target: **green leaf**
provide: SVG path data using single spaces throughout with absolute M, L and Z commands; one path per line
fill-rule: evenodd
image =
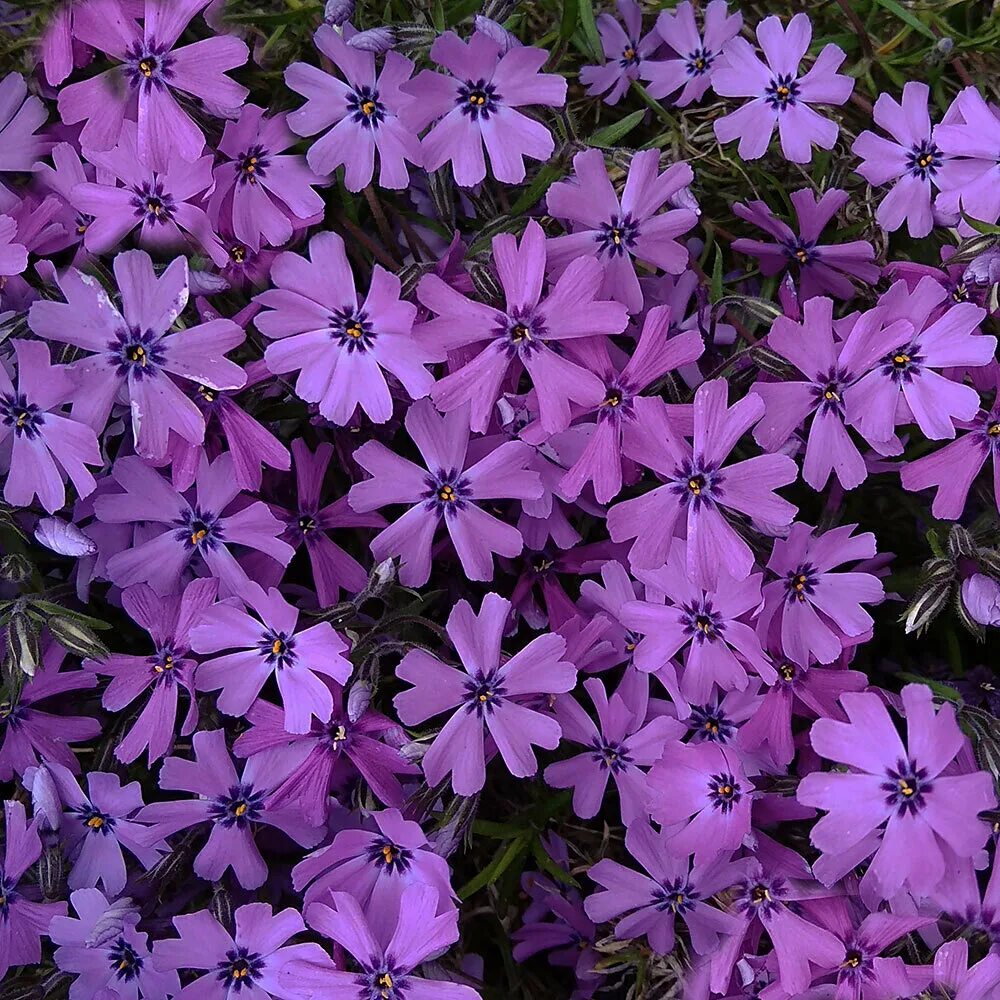
M 920 683 L 930 688 L 939 697 L 945 700 L 953 703 L 957 703 L 961 701 L 961 697 L 958 691 L 952 687 L 941 682 L 917 675 L 905 672 L 901 672 L 898 676 L 902 680 L 913 683 Z
M 526 854 L 529 850 L 532 837 L 531 833 L 526 833 L 509 842 L 505 851 L 502 845 L 492 862 L 458 891 L 459 898 L 464 901 L 481 889 L 496 882 L 500 877 L 514 862 L 520 856 Z
M 713 304 L 721 300 L 723 296 L 723 256 L 721 247 L 717 245 L 714 259 L 713 266 L 710 290 L 710 300 Z
M 560 167 L 547 162 L 539 171 L 531 182 L 511 208 L 511 214 L 517 216 L 526 212 L 542 198 L 553 184 L 562 177 L 565 171 Z
M 592 134 L 588 141 L 590 145 L 600 148 L 610 148 L 615 146 L 630 132 L 639 125 L 645 116 L 646 111 L 640 110 L 632 113 L 606 127 L 599 129 Z
M 563 0 L 562 14 L 559 33 L 559 39 L 563 42 L 567 42 L 573 35 L 576 29 L 579 19 L 580 0 Z
M 110 623 L 104 621 L 48 601 L 40 600 L 31 600 L 31 607 L 39 611 L 45 616 L 59 616 L 72 619 L 93 629 L 106 630 L 112 627 Z
M 540 840 L 536 839 L 532 845 L 532 853 L 541 869 L 560 883 L 575 888 L 579 888 L 579 883 L 563 868 L 554 861 L 545 849 Z
M 599 33 L 597 29 L 594 11 L 594 5 L 588 0 L 577 0 L 579 21 L 591 55 L 596 62 L 603 62 L 605 55 Z
M 875 0 L 879 5 L 893 14 L 902 21 L 929 39 L 932 43 L 936 44 L 938 39 L 932 30 L 914 15 L 895 0 Z
M 961 210 L 961 217 L 964 222 L 977 232 L 983 235 L 996 235 L 1000 234 L 1000 225 L 990 224 L 984 221 L 976 219 L 970 216 L 965 212 Z

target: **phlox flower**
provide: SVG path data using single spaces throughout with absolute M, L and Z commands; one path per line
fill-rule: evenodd
M 0 82 L 0 174 L 34 171 L 38 168 L 38 161 L 50 150 L 52 143 L 37 132 L 47 119 L 46 107 L 38 96 L 29 95 L 25 78 L 18 73 L 10 72 Z M 0 195 L 9 196 L 14 193 L 0 180 Z
M 974 573 L 962 582 L 961 593 L 962 605 L 972 620 L 984 626 L 1000 627 L 1000 582 L 991 576 L 979 573 Z
M 642 34 L 642 8 L 633 0 L 617 0 L 616 4 L 620 20 L 609 13 L 601 13 L 595 18 L 605 61 L 603 65 L 584 65 L 580 71 L 580 83 L 587 87 L 587 96 L 593 97 L 602 96 L 605 103 L 611 106 L 618 104 L 633 82 L 659 64 L 652 59 L 662 42 L 655 29 Z

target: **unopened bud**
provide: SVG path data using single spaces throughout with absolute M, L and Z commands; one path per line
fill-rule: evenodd
M 376 54 L 383 53 L 393 48 L 396 40 L 394 31 L 388 27 L 377 27 L 356 34 L 347 39 L 347 46 Z
M 338 26 L 342 25 L 353 17 L 355 9 L 355 3 L 351 0 L 327 0 L 324 11 L 324 22 L 331 25 Z

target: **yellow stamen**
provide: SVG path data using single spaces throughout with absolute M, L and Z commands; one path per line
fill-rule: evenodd
M 272 654 L 276 656 L 281 654 L 284 649 L 284 645 L 281 639 L 275 639 L 272 645 Z
M 104 824 L 104 819 L 100 816 L 92 816 L 86 823 L 87 826 L 92 829 L 100 829 Z
M 992 437 L 1000 436 L 1000 422 L 995 422 L 990 424 L 987 430 L 988 435 Z
M 701 494 L 702 484 L 699 478 L 690 478 L 688 484 L 689 489 L 697 496 Z
M 374 114 L 376 110 L 376 103 L 371 100 L 367 100 L 362 103 L 361 108 L 362 112 L 367 116 L 370 116 Z
M 139 62 L 139 67 L 140 72 L 144 77 L 149 78 L 151 77 L 155 68 L 155 63 L 147 59 L 145 59 Z
M 234 815 L 238 817 L 242 817 L 247 813 L 248 809 L 248 805 L 244 802 L 240 802 L 234 809 Z
M 439 489 L 438 496 L 441 501 L 450 503 L 456 501 L 456 495 L 453 487 L 449 484 L 445 484 Z
M 385 845 L 382 849 L 383 858 L 386 865 L 391 864 L 394 860 L 394 854 L 391 845 Z
M 893 357 L 893 363 L 897 365 L 904 365 L 910 362 L 910 356 L 903 354 L 898 354 Z
M 191 544 L 196 545 L 207 536 L 207 529 L 201 529 L 192 533 L 191 538 Z

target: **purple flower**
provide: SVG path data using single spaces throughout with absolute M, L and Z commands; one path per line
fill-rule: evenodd
M 744 864 L 727 862 L 722 857 L 691 867 L 690 857 L 676 854 L 671 844 L 671 834 L 666 831 L 656 833 L 646 820 L 629 825 L 625 839 L 626 849 L 648 874 L 637 872 L 609 859 L 603 859 L 589 869 L 588 876 L 603 889 L 586 898 L 585 909 L 590 918 L 600 923 L 626 914 L 615 926 L 615 938 L 624 939 L 646 936 L 653 951 L 662 955 L 673 952 L 675 944 L 675 921 L 679 916 L 688 928 L 692 948 L 699 954 L 711 954 L 718 944 L 719 936 L 736 933 L 740 926 L 738 918 L 708 904 L 711 897 L 733 885 L 743 873 Z
M 136 125 L 125 122 L 117 145 L 106 152 L 85 151 L 85 155 L 98 169 L 98 182 L 84 181 L 70 191 L 73 206 L 82 213 L 85 226 L 84 247 L 93 254 L 105 253 L 117 247 L 130 232 L 139 226 L 138 243 L 142 247 L 166 256 L 183 251 L 188 242 L 201 247 L 220 268 L 228 262 L 228 254 L 213 230 L 208 216 L 201 206 L 205 193 L 213 186 L 212 155 L 207 155 L 190 162 L 173 153 L 160 172 L 143 167 L 138 160 Z
M 96 485 L 93 475 L 85 466 L 103 466 L 103 460 L 94 430 L 87 425 L 64 416 L 60 411 L 76 390 L 67 366 L 51 366 L 48 344 L 16 339 L 13 344 L 17 360 L 17 388 L 0 364 L 0 444 L 12 436 L 9 470 L 4 487 L 4 498 L 14 506 L 29 507 L 36 495 L 49 514 L 62 508 L 66 501 L 63 476 L 69 476 L 80 498 L 90 495 Z
M 824 664 L 834 662 L 844 647 L 859 644 L 870 632 L 874 621 L 861 605 L 881 602 L 885 596 L 881 580 L 867 572 L 832 572 L 837 566 L 872 559 L 876 552 L 876 537 L 870 532 L 853 535 L 858 525 L 844 525 L 822 533 L 801 522 L 795 522 L 785 539 L 776 539 L 767 568 L 776 579 L 763 587 L 764 604 L 757 621 L 758 634 L 765 640 L 770 633 L 775 646 L 780 634 L 780 647 L 788 658 L 803 669 L 815 659 Z
M 180 985 L 176 972 L 156 970 L 148 944 L 148 935 L 137 929 L 138 915 L 121 909 L 120 904 L 112 903 L 97 888 L 80 888 L 69 896 L 78 917 L 55 916 L 49 927 L 51 939 L 58 946 L 54 960 L 59 970 L 77 975 L 69 990 L 70 1000 L 92 1000 L 106 995 L 101 990 L 108 990 L 108 997 L 150 1000 L 167 1000 L 178 993 Z
M 161 596 L 178 591 L 182 574 L 194 561 L 195 567 L 218 579 L 223 597 L 238 594 L 249 584 L 247 573 L 229 549 L 233 544 L 261 551 L 284 567 L 295 551 L 279 538 L 283 527 L 263 502 L 236 503 L 245 500 L 234 478 L 232 460 L 227 452 L 211 463 L 202 459 L 192 502 L 173 489 L 165 479 L 133 455 L 117 460 L 111 474 L 124 493 L 100 495 L 94 502 L 98 520 L 106 524 L 146 522 L 148 530 L 134 546 L 116 553 L 108 560 L 107 573 L 119 587 L 147 582 Z
M 939 992 L 966 1000 L 989 1000 L 1000 986 L 1000 956 L 993 951 L 974 965 L 969 966 L 969 946 L 966 940 L 960 939 L 940 944 L 934 957 L 933 984 Z
M 304 544 L 309 558 L 319 605 L 325 607 L 335 604 L 343 589 L 353 595 L 363 590 L 369 574 L 360 563 L 332 539 L 331 532 L 352 528 L 383 528 L 386 520 L 378 514 L 359 514 L 353 511 L 345 495 L 321 507 L 322 488 L 333 453 L 333 446 L 326 442 L 319 444 L 315 452 L 310 451 L 305 441 L 298 439 L 292 442 L 297 490 L 297 506 L 287 510 L 271 506 L 276 514 L 284 519 L 287 525 L 284 538 L 298 550 Z
M 867 130 L 861 133 L 852 145 L 852 152 L 864 160 L 856 171 L 872 185 L 883 185 L 891 181 L 895 183 L 879 204 L 876 215 L 877 221 L 886 231 L 895 231 L 906 221 L 909 234 L 916 238 L 928 236 L 934 224 L 931 208 L 932 194 L 936 177 L 946 158 L 933 142 L 928 104 L 930 89 L 924 82 L 910 81 L 904 85 L 901 105 L 888 94 L 882 93 L 875 103 L 873 116 L 876 123 L 893 138 L 887 139 Z
M 989 828 L 976 814 L 997 805 L 992 780 L 986 772 L 956 773 L 948 767 L 962 751 L 966 741 L 956 721 L 953 706 L 945 704 L 935 713 L 931 691 L 924 685 L 910 684 L 903 688 L 902 699 L 907 719 L 908 741 L 904 747 L 881 699 L 874 693 L 845 693 L 840 698 L 851 722 L 818 719 L 809 734 L 814 751 L 823 757 L 852 767 L 851 773 L 812 773 L 803 778 L 797 791 L 800 803 L 828 811 L 811 829 L 811 842 L 836 866 L 838 857 L 849 857 L 850 869 L 875 853 L 861 882 L 862 893 L 875 900 L 891 898 L 905 886 L 918 898 L 935 890 L 946 873 L 946 851 L 965 859 L 979 852 L 989 836 Z M 816 875 L 827 884 L 831 879 L 819 868 Z
M 642 11 L 636 0 L 616 0 L 621 23 L 608 13 L 598 15 L 596 22 L 606 63 L 602 66 L 588 65 L 580 69 L 580 81 L 587 89 L 587 96 L 594 97 L 603 95 L 604 102 L 612 106 L 618 104 L 632 82 L 658 64 L 651 60 L 661 42 L 655 30 L 642 35 Z
M 176 43 L 195 14 L 207 4 L 209 0 L 191 0 L 165 5 L 158 0 L 144 0 L 142 30 L 120 0 L 94 0 L 74 6 L 72 32 L 75 38 L 108 55 L 117 65 L 88 79 L 61 88 L 57 103 L 63 122 L 69 125 L 85 122 L 79 141 L 86 149 L 107 150 L 117 143 L 126 117 L 138 122 L 138 155 L 144 166 L 164 170 L 175 152 L 184 160 L 195 161 L 205 146 L 205 135 L 176 100 L 175 91 L 198 99 L 203 107 L 225 110 L 241 107 L 249 91 L 228 78 L 226 72 L 244 64 L 249 53 L 245 43 L 233 35 L 216 35 L 177 49 Z
M 276 341 L 265 352 L 266 365 L 277 375 L 301 369 L 295 391 L 305 401 L 318 404 L 321 415 L 341 426 L 351 419 L 359 404 L 372 421 L 383 424 L 392 416 L 393 402 L 385 372 L 399 380 L 411 400 L 426 396 L 435 381 L 424 365 L 443 358 L 443 353 L 425 345 L 412 333 L 416 307 L 400 299 L 400 280 L 376 264 L 365 300 L 361 304 L 342 238 L 334 233 L 321 233 L 310 239 L 308 260 L 289 252 L 281 254 L 272 265 L 271 280 L 278 287 L 265 291 L 254 300 L 266 308 L 253 321 L 263 335 Z
M 328 724 L 313 723 L 307 733 L 297 735 L 288 732 L 285 711 L 259 698 L 245 714 L 250 726 L 236 741 L 233 751 L 239 758 L 265 754 L 268 773 L 275 775 L 269 802 L 278 807 L 292 802 L 312 824 L 321 825 L 327 818 L 331 785 L 347 771 L 352 778 L 358 772 L 379 799 L 388 805 L 401 807 L 405 798 L 399 778 L 420 774 L 420 769 L 406 759 L 400 751 L 382 740 L 402 734 L 399 724 L 380 713 L 367 708 L 355 717 L 343 708 L 343 692 L 341 686 L 325 681 L 333 690 L 333 710 Z
M 28 825 L 24 805 L 14 799 L 3 802 L 4 812 L 4 844 L 3 863 L 0 867 L 0 977 L 4 978 L 11 966 L 28 965 L 38 966 L 42 960 L 40 937 L 48 934 L 48 928 L 54 917 L 67 915 L 67 905 L 63 902 L 34 902 L 31 898 L 36 889 L 27 881 L 22 882 L 23 875 L 41 856 L 41 843 L 35 821 Z
M 728 383 L 722 378 L 702 383 L 695 396 L 693 445 L 689 445 L 665 420 L 654 431 L 660 438 L 658 447 L 644 463 L 669 481 L 639 497 L 616 504 L 608 513 L 608 529 L 615 542 L 635 538 L 629 557 L 634 568 L 659 569 L 666 559 L 677 523 L 683 519 L 687 529 L 687 572 L 695 584 L 714 590 L 721 569 L 738 581 L 749 577 L 754 561 L 751 550 L 718 509 L 736 510 L 777 531 L 791 523 L 796 508 L 772 491 L 795 480 L 797 471 L 794 461 L 784 455 L 761 455 L 724 467 L 723 463 L 744 433 L 764 414 L 763 401 L 751 392 L 728 407 Z
M 471 188 L 486 178 L 483 144 L 489 154 L 493 175 L 500 182 L 519 185 L 525 178 L 524 157 L 546 162 L 554 151 L 554 141 L 547 127 L 517 109 L 534 105 L 562 107 L 566 100 L 567 82 L 563 76 L 538 72 L 549 56 L 546 50 L 524 45 L 501 54 L 500 44 L 477 30 L 466 44 L 451 30 L 435 39 L 429 57 L 448 72 L 444 74 L 425 69 L 413 81 L 402 84 L 401 91 L 415 99 L 406 112 L 412 126 L 418 131 L 437 121 L 420 143 L 424 170 L 435 171 L 450 161 L 456 185 Z
M 545 235 L 537 221 L 529 221 L 519 244 L 513 234 L 500 234 L 492 240 L 493 257 L 506 300 L 503 311 L 466 297 L 433 274 L 425 276 L 417 287 L 418 300 L 437 316 L 418 327 L 418 335 L 449 350 L 482 346 L 478 353 L 462 352 L 469 360 L 438 382 L 430 393 L 435 405 L 447 412 L 469 403 L 471 428 L 485 433 L 506 376 L 525 367 L 534 387 L 542 428 L 550 435 L 566 428 L 571 418 L 570 403 L 596 407 L 604 397 L 604 386 L 596 376 L 565 356 L 563 342 L 621 332 L 627 324 L 626 308 L 617 302 L 598 299 L 602 267 L 595 257 L 583 256 L 571 261 L 544 297 Z
M 73 364 L 82 386 L 73 403 L 73 415 L 102 433 L 117 395 L 123 392 L 130 404 L 136 451 L 154 460 L 166 454 L 170 430 L 196 445 L 204 439 L 205 422 L 200 410 L 173 382 L 172 375 L 220 390 L 242 387 L 246 377 L 241 368 L 223 355 L 244 341 L 246 333 L 232 320 L 220 318 L 173 333 L 171 328 L 188 301 L 188 270 L 186 258 L 179 257 L 157 278 L 150 256 L 139 249 L 116 255 L 113 266 L 122 299 L 121 313 L 95 278 L 70 268 L 59 277 L 59 285 L 68 302 L 41 300 L 33 304 L 27 317 L 32 330 L 41 337 L 81 348 L 91 354 Z
M 972 619 L 982 625 L 995 627 L 1000 626 L 1000 583 L 992 577 L 978 573 L 974 573 L 963 581 L 961 591 L 963 606 Z
M 302 62 L 294 63 L 286 69 L 284 78 L 289 89 L 305 97 L 306 105 L 288 114 L 288 127 L 299 136 L 313 136 L 330 128 L 329 132 L 310 146 L 306 156 L 309 166 L 318 176 L 330 175 L 341 165 L 345 167 L 344 182 L 349 191 L 359 191 L 371 183 L 374 174 L 376 150 L 379 155 L 379 187 L 402 190 L 409 182 L 407 162 L 419 166 L 421 158 L 420 143 L 404 112 L 413 101 L 401 88 L 410 80 L 414 68 L 412 61 L 393 51 L 387 52 L 382 71 L 376 75 L 375 54 L 347 44 L 342 36 L 327 24 L 316 30 L 314 41 L 321 53 L 339 68 L 346 82 L 321 69 Z
M 697 213 L 678 206 L 660 214 L 660 209 L 692 182 L 693 174 L 688 163 L 676 163 L 659 173 L 659 149 L 644 150 L 633 156 L 620 200 L 605 169 L 604 154 L 597 148 L 577 153 L 573 161 L 575 177 L 552 185 L 547 194 L 548 214 L 570 223 L 570 233 L 546 241 L 547 265 L 556 276 L 563 273 L 570 262 L 581 256 L 596 257 L 605 267 L 598 295 L 624 303 L 631 314 L 642 310 L 643 295 L 635 269 L 635 259 L 675 274 L 683 273 L 689 261 L 688 249 L 675 239 L 696 225 Z
M 113 677 L 103 693 L 102 704 L 108 711 L 121 712 L 149 690 L 150 696 L 134 723 L 115 748 L 115 756 L 124 763 L 133 763 L 146 748 L 148 767 L 170 751 L 174 738 L 179 692 L 182 687 L 189 696 L 189 706 L 181 728 L 181 735 L 189 735 L 197 724 L 198 714 L 193 677 L 196 661 L 185 657 L 190 647 L 189 636 L 191 628 L 216 598 L 219 582 L 211 578 L 192 580 L 180 594 L 161 596 L 145 583 L 130 587 L 122 593 L 122 605 L 131 618 L 149 633 L 155 647 L 151 655 L 113 654 L 103 660 L 86 660 L 83 665 L 96 673 Z
M 322 181 L 307 167 L 303 156 L 284 152 L 298 140 L 288 126 L 286 114 L 265 116 L 264 109 L 254 105 L 247 105 L 242 109 L 239 120 L 227 122 L 218 150 L 226 159 L 213 169 L 215 185 L 209 207 L 212 219 L 225 219 L 225 226 L 255 253 L 259 251 L 262 237 L 270 246 L 279 246 L 291 239 L 294 221 L 301 225 L 314 216 L 322 217 L 324 206 L 323 198 L 312 188 Z
M 172 921 L 180 937 L 156 941 L 153 947 L 153 961 L 158 970 L 192 969 L 204 973 L 184 988 L 178 996 L 186 1000 L 228 1000 L 246 995 L 247 1000 L 291 1000 L 308 997 L 308 993 L 296 992 L 296 977 L 289 972 L 299 962 L 308 962 L 311 968 L 326 971 L 334 967 L 321 946 L 315 943 L 284 945 L 288 939 L 306 931 L 301 914 L 290 906 L 274 915 L 270 904 L 254 902 L 241 906 L 235 910 L 235 933 L 231 935 L 208 910 L 175 916 Z
M 28 263 L 28 249 L 23 242 L 18 242 L 18 222 L 9 215 L 3 214 L 0 218 L 0 278 L 6 278 L 19 275 L 26 270 Z
M 869 468 L 845 426 L 844 394 L 887 349 L 908 343 L 913 330 L 909 321 L 899 319 L 887 324 L 886 309 L 877 308 L 834 323 L 832 299 L 814 296 L 803 304 L 804 319 L 797 323 L 782 315 L 775 319 L 767 338 L 767 346 L 792 363 L 809 380 L 767 381 L 755 382 L 751 389 L 763 398 L 767 410 L 752 434 L 760 446 L 769 451 L 780 451 L 796 434 L 797 429 L 811 417 L 802 467 L 803 478 L 814 490 L 825 490 L 832 472 L 845 490 L 855 489 L 867 478 Z M 896 454 L 903 449 L 896 436 L 873 445 L 884 454 Z
M 647 767 L 659 759 L 665 740 L 679 737 L 685 729 L 676 719 L 665 716 L 654 718 L 646 724 L 640 705 L 630 704 L 620 692 L 608 697 L 603 682 L 593 677 L 583 684 L 596 709 L 600 727 L 596 726 L 577 700 L 568 694 L 556 699 L 555 716 L 561 727 L 563 739 L 586 746 L 588 750 L 569 759 L 549 765 L 544 772 L 545 782 L 555 788 L 574 788 L 573 809 L 577 816 L 588 819 L 597 815 L 605 796 L 609 778 L 613 778 L 620 797 L 622 821 L 627 826 L 646 815 L 647 786 L 645 773 L 639 767 Z
M 699 33 L 692 4 L 685 0 L 672 11 L 663 11 L 656 20 L 656 31 L 673 52 L 667 59 L 647 60 L 640 71 L 643 80 L 648 81 L 647 90 L 652 97 L 661 99 L 680 91 L 673 103 L 679 107 L 684 107 L 702 98 L 712 84 L 714 74 L 726 65 L 722 52 L 727 43 L 739 34 L 743 21 L 740 11 L 729 16 L 726 0 L 712 0 L 704 9 L 704 33 Z
M 975 389 L 932 370 L 957 366 L 983 366 L 993 360 L 997 339 L 978 332 L 986 311 L 968 301 L 954 305 L 936 319 L 935 312 L 948 293 L 932 278 L 923 278 L 911 293 L 900 280 L 878 301 L 887 307 L 888 315 L 908 321 L 914 329 L 909 342 L 899 346 L 898 339 L 886 330 L 882 336 L 884 353 L 865 375 L 845 391 L 847 423 L 855 427 L 870 441 L 882 442 L 892 437 L 895 424 L 915 421 L 925 436 L 937 440 L 955 437 L 954 420 L 971 420 L 978 414 L 980 398 Z
M 97 679 L 93 674 L 82 670 L 60 671 L 67 651 L 52 641 L 42 654 L 42 662 L 33 676 L 29 678 L 16 698 L 0 702 L 0 733 L 2 737 L 0 748 L 0 781 L 7 782 L 42 762 L 63 764 L 74 773 L 80 773 L 80 763 L 68 744 L 92 739 L 101 733 L 101 723 L 87 716 L 43 711 L 35 706 L 44 699 L 96 687 Z
M 638 570 L 636 574 L 645 585 L 647 600 L 625 602 L 620 612 L 621 623 L 635 634 L 644 636 L 633 652 L 637 670 L 658 675 L 682 713 L 687 705 L 708 703 L 713 690 L 745 690 L 749 683 L 748 669 L 770 683 L 776 676 L 752 627 L 743 620 L 760 608 L 762 574 L 753 574 L 738 582 L 720 573 L 717 586 L 708 590 L 694 584 L 687 576 L 688 555 L 686 542 L 674 538 L 664 566 L 658 570 Z M 686 654 L 680 685 L 672 660 L 683 648 Z M 665 596 L 668 603 L 648 600 L 651 593 Z
M 299 631 L 298 626 L 299 612 L 274 587 L 266 592 L 253 582 L 242 591 L 241 600 L 234 598 L 216 604 L 205 611 L 191 633 L 191 646 L 198 653 L 216 653 L 228 649 L 236 651 L 201 662 L 194 677 L 198 690 L 221 691 L 215 702 L 220 711 L 231 716 L 244 716 L 269 678 L 274 675 L 285 712 L 285 724 L 290 733 L 308 733 L 313 717 L 320 723 L 329 722 L 333 707 L 332 693 L 321 677 L 328 677 L 342 684 L 349 678 L 353 666 L 343 655 L 348 648 L 329 622 L 322 621 Z M 257 613 L 255 618 L 242 608 L 243 602 Z
M 46 122 L 47 112 L 44 104 L 38 96 L 28 95 L 27 84 L 20 74 L 11 71 L 0 82 L 0 174 L 28 172 L 35 169 L 38 161 L 49 151 L 52 144 L 36 132 Z M 14 193 L 0 181 L 0 195 L 9 196 Z
M 759 159 L 767 150 L 775 125 L 778 129 L 782 154 L 788 161 L 807 164 L 812 158 L 812 143 L 823 149 L 832 149 L 838 136 L 838 124 L 814 111 L 813 104 L 840 105 L 847 101 L 854 87 L 854 79 L 836 72 L 846 57 L 844 51 L 832 43 L 825 46 L 807 73 L 800 75 L 800 63 L 812 40 L 812 27 L 808 15 L 799 13 L 792 17 L 785 29 L 776 15 L 766 17 L 756 26 L 756 36 L 765 56 L 766 64 L 758 58 L 749 42 L 739 36 L 729 39 L 723 50 L 724 65 L 717 69 L 712 79 L 713 88 L 720 96 L 752 98 L 736 111 L 715 121 L 715 135 L 722 144 L 739 138 L 739 156 L 745 160 Z
M 269 782 L 261 770 L 259 758 L 248 761 L 239 776 L 226 748 L 223 730 L 197 731 L 192 738 L 195 761 L 170 756 L 164 761 L 160 774 L 160 787 L 165 790 L 180 790 L 195 794 L 198 798 L 153 803 L 144 807 L 135 818 L 152 826 L 151 836 L 155 839 L 169 836 L 181 830 L 207 823 L 211 824 L 208 841 L 194 858 L 193 868 L 196 875 L 210 881 L 218 881 L 230 866 L 239 884 L 249 890 L 263 885 L 267 875 L 267 866 L 254 839 L 254 831 L 258 825 L 273 826 L 304 847 L 313 847 L 322 837 L 322 829 L 309 824 L 295 808 L 275 808 L 268 803 Z
M 523 442 L 507 441 L 468 467 L 469 430 L 467 409 L 439 416 L 429 401 L 421 400 L 411 406 L 405 417 L 405 427 L 425 462 L 424 469 L 388 450 L 380 441 L 370 440 L 354 452 L 354 460 L 374 478 L 353 485 L 348 498 L 352 509 L 364 513 L 389 504 L 411 504 L 407 511 L 371 541 L 372 551 L 378 561 L 398 555 L 401 559 L 400 581 L 408 586 L 422 586 L 430 576 L 432 539 L 442 520 L 468 578 L 485 581 L 493 578 L 493 555 L 516 556 L 523 548 L 522 538 L 516 528 L 499 520 L 480 506 L 481 501 L 511 498 L 532 499 L 542 495 L 538 474 L 528 469 L 532 451 Z
M 737 216 L 764 230 L 773 238 L 773 242 L 741 238 L 731 244 L 733 251 L 759 258 L 761 272 L 769 277 L 789 269 L 797 276 L 800 299 L 827 294 L 840 299 L 852 299 L 855 289 L 849 277 L 854 277 L 866 284 L 874 284 L 880 276 L 880 269 L 873 263 L 874 247 L 862 239 L 839 244 L 819 244 L 822 231 L 848 199 L 848 192 L 830 188 L 818 200 L 811 189 L 803 188 L 790 194 L 800 230 L 795 233 L 789 225 L 775 217 L 763 200 L 735 204 L 732 209 Z
M 306 961 L 295 962 L 286 971 L 288 982 L 302 985 L 311 990 L 305 996 L 321 996 L 330 1000 L 377 1000 L 479 1000 L 479 995 L 470 987 L 454 982 L 424 980 L 411 974 L 413 970 L 431 955 L 439 954 L 458 939 L 457 919 L 453 911 L 437 914 L 438 892 L 431 884 L 407 886 L 401 897 L 398 920 L 391 922 L 378 918 L 369 923 L 354 896 L 346 893 L 332 893 L 329 905 L 317 902 L 307 907 L 306 916 L 310 927 L 337 942 L 355 961 L 359 969 L 356 973 L 333 971 Z
M 577 668 L 562 659 L 566 641 L 551 632 L 534 638 L 522 651 L 504 661 L 499 647 L 511 612 L 510 602 L 493 593 L 485 595 L 478 617 L 467 601 L 458 601 L 449 617 L 446 630 L 459 655 L 463 670 L 449 666 L 419 648 L 408 652 L 395 671 L 398 678 L 415 686 L 395 696 L 394 705 L 403 724 L 417 725 L 438 714 L 455 710 L 423 758 L 424 773 L 430 785 L 436 785 L 451 773 L 454 792 L 467 797 L 481 790 L 485 782 L 485 743 L 499 750 L 509 771 L 518 778 L 532 776 L 538 768 L 532 745 L 553 749 L 560 743 L 561 727 L 556 720 L 524 704 L 538 694 L 562 694 L 574 688 Z
M 418 823 L 404 819 L 399 810 L 391 809 L 370 814 L 376 829 L 350 829 L 339 832 L 330 845 L 308 856 L 293 869 L 293 886 L 304 895 L 304 905 L 326 901 L 331 891 L 348 893 L 355 898 L 371 922 L 392 927 L 398 916 L 403 895 L 410 885 L 425 885 L 437 889 L 439 914 L 456 912 L 448 863 L 433 851 Z
M 694 855 L 695 863 L 699 865 L 712 860 L 718 853 L 736 851 L 750 831 L 750 814 L 754 787 L 745 774 L 740 757 L 734 749 L 709 742 L 686 744 L 676 741 L 667 744 L 662 756 L 648 774 L 649 811 L 654 821 L 665 827 L 671 826 L 670 853 L 675 856 Z

